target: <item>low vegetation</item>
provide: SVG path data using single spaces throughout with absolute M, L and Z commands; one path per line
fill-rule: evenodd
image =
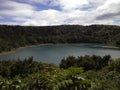
M 94 55 L 90 56 L 88 55 L 84 55 L 86 56 L 73 57 L 75 56 L 70 56 L 62 59 L 59 66 L 56 65 L 51 63 L 44 63 L 35 61 L 32 56 L 23 60 L 18 59 L 16 60 L 1 60 L 0 63 L 0 90 L 120 90 L 120 58 L 116 59 L 112 59 L 110 55 L 102 56 L 104 57 Z M 106 25 L 92 25 L 88 26 L 72 25 L 50 26 L 41 27 L 27 26 L 16 26 L 0 25 L 0 53 L 14 49 L 24 46 L 41 44 L 50 43 L 55 43 L 53 44 L 60 43 L 99 43 L 103 44 L 120 46 L 120 26 Z
M 6 60 L 0 61 L 0 90 L 119 90 L 120 88 L 120 59 L 115 59 L 117 60 L 112 59 L 110 55 L 102 56 L 104 57 L 94 55 L 90 56 L 86 55 L 85 56 L 73 57 L 75 56 L 70 56 L 62 59 L 60 65 L 58 66 L 54 64 L 50 63 L 50 64 L 39 62 L 33 60 L 33 57 L 27 58 L 23 60 L 17 59 L 19 60 Z

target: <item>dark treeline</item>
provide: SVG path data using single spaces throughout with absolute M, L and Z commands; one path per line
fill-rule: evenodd
M 76 58 L 77 57 L 71 56 L 70 56 L 65 59 L 65 58 L 61 60 L 60 67 L 61 68 L 68 69 L 66 68 L 73 67 L 83 67 L 85 71 L 92 70 L 97 71 L 108 65 L 108 63 L 112 60 L 110 55 L 106 55 L 102 57 L 101 56 L 91 55 L 93 56 L 86 55 L 85 56 L 81 56 Z
M 96 25 L 86 26 L 74 25 L 70 25 L 52 26 L 45 26 L 40 27 L 34 26 L 14 26 L 4 25 L 0 25 L 0 52 L 5 51 L 9 51 L 14 48 L 17 48 L 22 46 L 31 45 L 47 43 L 99 43 L 111 45 L 120 45 L 120 26 L 106 25 Z
M 85 56 L 81 56 L 74 58 L 76 57 L 72 56 L 67 57 L 61 61 L 60 68 L 57 66 L 53 64 L 49 64 L 35 61 L 33 58 L 34 57 L 27 58 L 23 60 L 18 59 L 16 60 L 6 60 L 0 61 L 0 90 L 120 90 L 120 58 L 118 59 L 112 59 L 110 55 L 102 56 L 104 57 L 94 55 L 90 56 L 86 55 Z M 65 63 L 62 62 L 64 61 Z

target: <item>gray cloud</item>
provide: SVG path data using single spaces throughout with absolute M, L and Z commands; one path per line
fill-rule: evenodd
M 99 20 L 104 20 L 105 18 L 105 20 L 109 19 L 113 19 L 117 18 L 120 19 L 120 12 L 116 12 L 118 13 L 108 13 L 101 15 L 98 16 L 94 19 Z
M 38 25 L 36 26 L 42 25 L 40 26 L 52 25 L 71 24 L 81 24 L 85 25 L 92 24 L 114 24 L 118 25 L 120 24 L 119 19 L 120 21 L 120 0 L 23 0 L 0 0 L 0 19 L 1 19 L 0 23 L 12 24 L 29 25 Z M 62 9 L 60 10 L 59 10 L 55 8 L 49 8 L 45 10 L 43 9 L 41 10 L 39 6 L 41 4 L 45 6 L 56 6 Z M 7 22 L 7 20 L 3 21 L 5 20 L 2 21 L 2 18 L 5 18 L 8 17 L 12 20 Z M 37 5 L 37 6 L 34 5 L 38 4 Z

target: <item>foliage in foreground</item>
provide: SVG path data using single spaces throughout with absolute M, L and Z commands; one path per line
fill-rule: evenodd
M 78 89 L 87 90 L 91 87 L 91 83 L 90 80 L 85 79 L 80 76 L 81 73 L 83 73 L 83 69 L 81 68 L 70 67 L 70 68 L 64 70 L 59 68 L 55 65 L 53 64 L 49 64 L 33 61 L 33 57 L 31 57 L 22 61 L 18 59 L 18 60 L 0 61 L 0 76 L 1 74 L 0 83 L 0 89 L 3 90 L 41 90 L 74 90 L 78 88 Z
M 53 64 L 48 64 L 35 61 L 33 61 L 33 57 L 31 57 L 22 61 L 20 60 L 16 60 L 0 61 L 0 90 L 119 90 L 120 88 L 120 59 L 115 60 L 111 59 L 109 55 L 104 56 L 103 57 L 92 55 L 94 56 L 83 56 L 82 59 L 85 60 L 85 62 L 82 61 L 80 62 L 79 63 L 81 66 L 81 62 L 83 66 L 78 67 L 76 64 L 78 64 L 78 62 L 74 65 L 71 63 L 69 63 L 69 65 L 72 64 L 72 65 L 66 68 L 67 69 L 60 68 L 57 66 Z M 90 64 L 86 64 L 89 63 L 91 64 L 89 65 L 93 65 L 89 62 L 95 63 L 96 61 L 97 60 L 98 60 L 103 63 L 98 63 L 102 65 L 102 67 L 98 69 L 88 68 L 90 69 L 84 69 Z M 67 62 L 68 58 L 71 60 L 69 61 L 75 60 L 71 58 L 72 56 L 65 58 Z M 93 64 L 94 65 L 97 67 L 97 64 Z M 86 63 L 85 64 L 86 60 L 88 62 Z M 92 58 L 95 57 L 96 59 Z M 77 59 L 80 57 L 76 58 Z
M 60 64 L 60 68 L 62 68 L 66 69 L 70 67 L 83 67 L 85 71 L 92 70 L 97 71 L 108 65 L 111 60 L 112 60 L 110 55 L 106 55 L 102 57 L 101 56 L 91 55 L 93 56 L 86 55 L 85 56 L 81 56 L 77 57 L 77 58 L 73 56 L 68 56 L 70 57 L 64 58 L 62 59 Z

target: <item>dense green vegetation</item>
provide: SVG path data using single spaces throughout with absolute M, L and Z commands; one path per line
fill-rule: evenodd
M 117 59 L 115 60 L 110 57 L 110 55 L 102 56 L 104 57 L 94 55 L 90 56 L 86 55 L 85 56 L 81 56 L 77 57 L 71 56 L 65 58 L 61 60 L 60 67 L 60 68 L 54 64 L 49 64 L 35 61 L 34 59 L 33 61 L 33 57 L 27 58 L 23 60 L 6 60 L 0 61 L 0 90 L 119 90 L 120 88 L 120 59 Z
M 23 60 L 17 59 L 19 60 L 4 60 L 0 61 L 0 90 L 120 90 L 120 58 L 118 59 L 112 59 L 110 55 L 102 56 L 104 57 L 94 55 L 90 56 L 88 55 L 84 55 L 86 56 L 73 57 L 75 56 L 70 56 L 62 59 L 59 66 L 56 65 L 51 63 L 50 64 L 39 62 L 33 60 L 33 57 L 27 58 Z M 51 26 L 42 27 L 26 26 L 16 26 L 0 25 L 0 53 L 4 51 L 10 51 L 17 48 L 22 46 L 33 45 L 49 43 L 55 43 L 53 44 L 60 43 L 100 43 L 110 45 L 115 45 L 120 46 L 120 26 L 106 25 L 95 25 L 87 26 L 73 25 Z
M 71 67 L 65 70 L 61 69 L 57 66 L 53 64 L 49 64 L 33 61 L 33 57 L 31 57 L 22 61 L 18 59 L 19 60 L 16 60 L 0 61 L 0 90 L 75 90 L 76 87 L 79 90 L 87 90 L 91 87 L 90 80 L 85 79 L 80 76 L 81 73 L 83 73 L 83 69 L 81 68 L 77 68 Z
M 5 51 L 10 51 L 12 49 L 17 48 L 23 46 L 29 45 L 33 45 L 47 43 L 99 43 L 111 45 L 116 45 L 120 46 L 120 26 L 106 25 L 96 25 L 86 26 L 74 25 L 70 25 L 52 26 L 39 27 L 35 26 L 16 26 L 0 25 L 0 52 Z
M 102 56 L 104 57 L 93 55 L 91 56 L 87 55 L 83 56 L 85 57 L 81 56 L 76 58 L 77 57 L 71 56 L 70 56 L 61 60 L 60 67 L 61 68 L 68 69 L 66 68 L 73 67 L 83 67 L 85 71 L 92 70 L 96 71 L 99 70 L 108 65 L 108 64 L 111 60 L 111 56 L 110 55 Z

